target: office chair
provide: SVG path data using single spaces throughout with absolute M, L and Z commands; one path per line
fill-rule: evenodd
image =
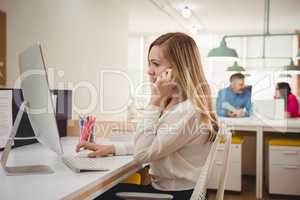
M 207 184 L 212 171 L 216 155 L 216 150 L 221 141 L 224 141 L 225 148 L 224 149 L 224 164 L 221 172 L 221 176 L 219 180 L 219 184 L 215 200 L 223 200 L 227 174 L 230 162 L 230 155 L 231 147 L 232 133 L 227 129 L 226 124 L 222 123 L 220 125 L 220 129 L 218 133 L 214 142 L 213 143 L 205 163 L 202 169 L 199 177 L 191 197 L 191 200 L 206 200 Z M 121 192 L 116 194 L 116 196 L 125 200 L 169 200 L 173 199 L 173 196 L 168 194 L 141 193 L 129 192 Z

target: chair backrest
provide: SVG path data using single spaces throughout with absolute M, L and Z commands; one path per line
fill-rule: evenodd
M 190 199 L 193 200 L 205 200 L 206 198 L 206 194 L 208 182 L 213 168 L 217 150 L 217 146 L 219 145 L 221 141 L 224 141 L 225 148 L 224 149 L 224 164 L 221 172 L 221 176 L 219 179 L 218 188 L 216 198 L 216 200 L 223 200 L 226 181 L 229 165 L 231 146 L 232 135 L 231 133 L 227 128 L 226 124 L 222 123 L 220 123 L 220 128 L 215 140 L 212 144 L 211 148 L 205 163 L 201 170 L 200 174 L 192 195 Z

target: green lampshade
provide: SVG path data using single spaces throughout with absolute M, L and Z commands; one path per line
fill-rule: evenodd
M 296 65 L 295 66 L 293 59 L 291 59 L 290 62 L 290 64 L 286 66 L 284 66 L 284 70 L 289 71 L 300 71 L 300 67 Z
M 227 46 L 225 39 L 223 38 L 220 44 L 220 46 L 209 51 L 211 52 L 208 53 L 208 57 L 215 57 L 230 58 L 237 59 L 238 57 L 238 55 L 235 49 L 229 48 Z
M 237 61 L 235 61 L 233 65 L 227 68 L 227 71 L 233 71 L 238 72 L 245 71 L 245 69 L 241 66 L 238 65 Z
M 292 78 L 292 75 L 290 74 L 280 74 L 279 77 L 282 78 Z

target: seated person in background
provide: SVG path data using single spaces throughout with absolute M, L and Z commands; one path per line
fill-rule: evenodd
M 286 116 L 289 117 L 293 118 L 294 117 L 300 117 L 299 107 L 299 103 L 296 96 L 295 95 L 291 93 L 291 89 L 289 83 L 283 82 L 279 82 L 276 87 L 275 98 L 280 99 L 284 99 L 285 104 Z
M 169 33 L 161 36 L 152 43 L 149 48 L 148 59 L 149 63 L 148 74 L 152 83 L 150 104 L 145 108 L 143 119 L 139 122 L 135 136 L 134 143 L 106 145 L 82 143 L 77 146 L 77 152 L 82 148 L 86 148 L 93 151 L 89 156 L 94 157 L 111 154 L 120 155 L 124 155 L 133 154 L 135 158 L 142 163 L 150 163 L 151 185 L 119 184 L 96 199 L 99 200 L 115 200 L 120 199 L 115 196 L 115 192 L 139 192 L 162 193 L 172 194 L 175 200 L 189 200 L 193 192 L 196 182 L 204 164 L 210 149 L 211 143 L 214 139 L 218 131 L 217 118 L 213 112 L 210 112 L 213 107 L 210 88 L 205 77 L 202 67 L 199 51 L 195 42 L 191 37 L 183 33 Z
M 243 74 L 239 73 L 234 73 L 230 78 L 230 86 L 219 91 L 218 94 L 216 102 L 216 107 L 217 113 L 219 116 L 226 117 L 249 117 L 251 113 L 252 106 L 251 101 L 251 86 L 245 86 L 245 80 L 244 82 L 245 77 Z

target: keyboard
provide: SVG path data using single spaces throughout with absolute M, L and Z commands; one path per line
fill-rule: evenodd
M 101 158 L 92 158 L 84 157 L 77 155 L 70 155 L 72 156 L 67 155 L 63 155 L 62 157 L 62 161 L 70 168 L 77 173 L 83 172 L 94 171 L 109 171 L 109 169 L 103 167 L 102 164 Z

